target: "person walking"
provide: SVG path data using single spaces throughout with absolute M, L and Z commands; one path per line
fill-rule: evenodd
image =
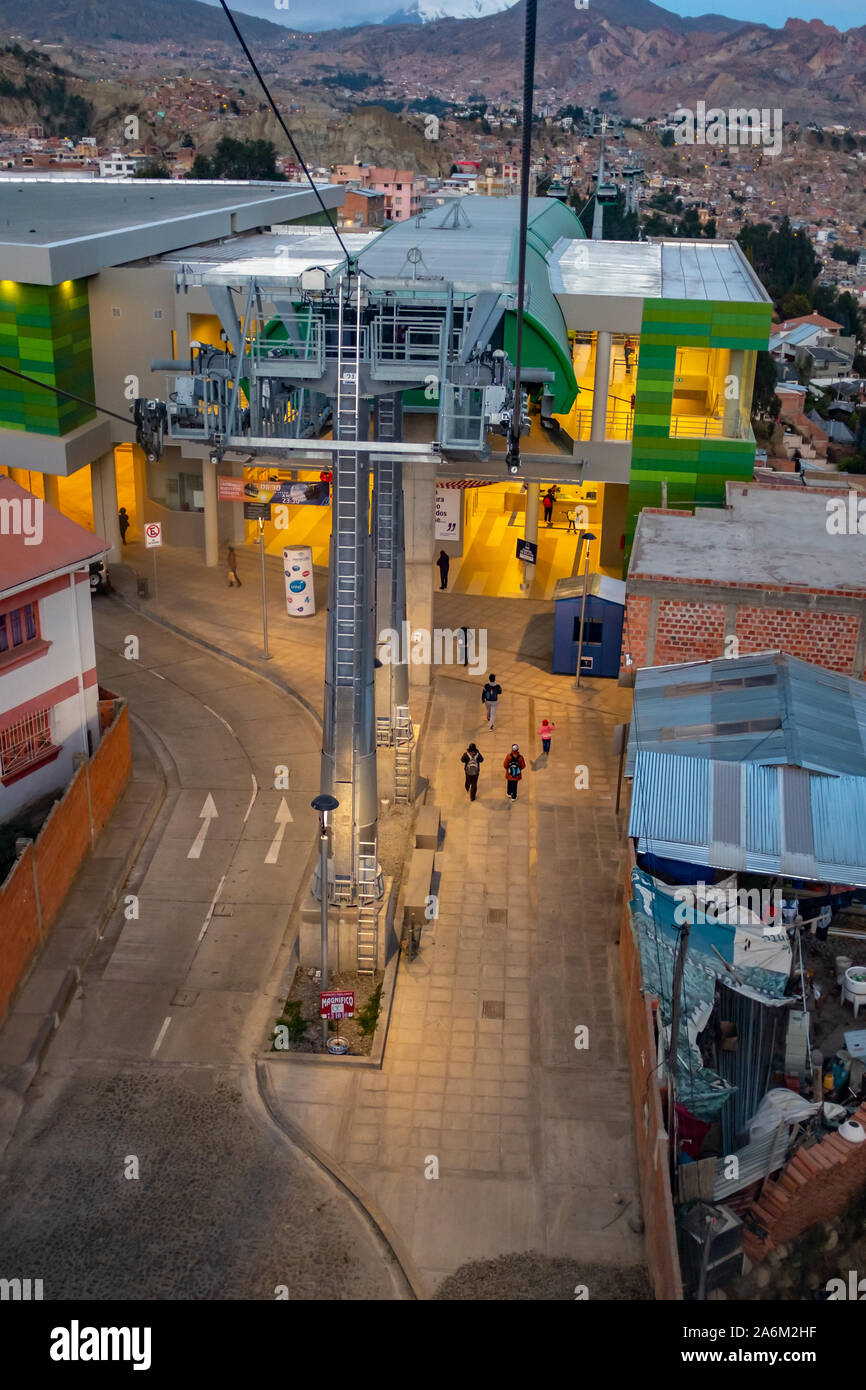
M 446 590 L 450 565 L 450 558 L 447 553 L 442 549 L 436 562 L 439 569 L 440 575 L 440 590 Z
M 489 730 L 494 730 L 498 699 L 502 692 L 501 686 L 496 683 L 495 675 L 491 673 L 482 691 L 481 698 L 486 710 Z
M 118 521 L 123 546 L 126 544 L 126 536 L 130 523 L 126 507 L 121 507 L 118 514 Z
M 484 760 L 475 743 L 471 742 L 462 756 L 461 760 L 464 765 L 465 777 L 465 789 L 469 793 L 470 801 L 474 801 L 476 797 L 480 765 Z
M 542 503 L 544 511 L 545 526 L 549 528 L 552 526 L 552 521 L 554 502 L 555 499 L 552 487 L 544 495 L 542 499 Z
M 634 354 L 634 345 L 631 339 L 627 338 L 624 345 L 625 371 L 626 375 L 631 375 L 631 360 Z
M 572 510 L 568 512 L 568 529 L 567 533 L 572 533 L 577 534 L 577 523 L 579 515 L 579 509 L 576 504 Z
M 544 754 L 549 754 L 552 734 L 555 729 L 555 724 L 549 723 L 547 719 L 544 719 L 538 731 L 542 741 L 542 746 Z
M 237 557 L 234 547 L 230 545 L 227 551 L 227 559 L 228 581 L 229 587 L 236 585 L 241 588 L 241 582 L 238 575 L 237 568 Z
M 506 793 L 512 800 L 516 800 L 519 782 L 522 777 L 522 772 L 526 766 L 525 760 L 520 752 L 518 744 L 513 744 L 511 750 L 506 756 L 503 763 L 506 774 Z

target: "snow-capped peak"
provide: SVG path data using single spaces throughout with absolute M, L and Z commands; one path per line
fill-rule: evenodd
M 390 16 L 385 22 L 390 24 L 403 23 L 427 23 L 446 18 L 477 18 L 498 13 L 511 7 L 515 0 L 411 0 L 408 4 Z

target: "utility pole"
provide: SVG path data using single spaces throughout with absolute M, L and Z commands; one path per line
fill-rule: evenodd
M 263 658 L 266 660 L 270 659 L 268 643 L 267 608 L 266 587 L 265 554 L 264 531 L 264 524 L 261 516 L 258 520 L 261 569 L 262 611 L 263 643 Z
M 581 607 L 580 628 L 577 661 L 576 679 L 574 689 L 580 689 L 582 649 L 584 644 L 585 616 L 588 583 L 590 556 L 590 544 L 597 538 L 591 533 L 587 532 L 584 537 L 586 548 L 586 554 L 584 572 L 584 580 Z

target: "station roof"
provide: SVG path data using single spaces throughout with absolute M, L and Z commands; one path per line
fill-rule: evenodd
M 729 483 L 726 508 L 697 509 L 692 516 L 643 511 L 638 519 L 627 582 L 631 593 L 635 579 L 659 579 L 735 586 L 744 585 L 853 592 L 866 590 L 862 561 L 863 538 L 858 533 L 831 534 L 828 529 L 829 510 L 835 500 L 808 489 L 764 488 Z M 838 485 L 840 497 L 846 489 L 844 478 Z
M 251 229 L 319 214 L 319 203 L 309 186 L 300 184 L 178 180 L 76 181 L 30 178 L 0 180 L 4 215 L 0 221 L 0 262 L 4 279 L 47 285 L 98 273 L 101 269 L 152 256 L 193 244 L 232 236 Z M 327 207 L 342 205 L 346 191 L 342 187 L 323 185 L 319 190 Z
M 770 303 L 770 299 L 737 242 L 676 240 L 672 241 L 627 242 L 585 240 L 566 242 L 555 247 L 550 259 L 551 287 L 555 293 L 578 295 Z
M 333 231 L 319 226 L 298 226 L 270 232 L 261 232 L 219 244 L 196 245 L 168 253 L 161 260 L 202 276 L 206 283 L 236 285 L 254 278 L 265 287 L 269 284 L 285 286 L 286 277 L 295 277 L 311 267 L 322 267 L 330 272 L 344 264 L 345 258 Z M 362 232 L 340 231 L 340 237 L 351 254 L 358 254 L 381 235 L 380 231 Z

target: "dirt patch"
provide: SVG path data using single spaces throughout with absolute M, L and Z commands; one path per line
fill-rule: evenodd
M 298 966 L 291 987 L 276 1025 L 285 1024 L 290 1030 L 288 1046 L 273 1050 L 298 1053 L 324 1053 L 322 1022 L 319 1016 L 320 993 L 321 987 L 315 971 L 304 969 Z M 349 1043 L 348 1055 L 369 1056 L 375 1032 L 364 1033 L 359 1016 L 377 991 L 381 994 L 383 972 L 377 972 L 375 976 L 360 976 L 347 971 L 330 975 L 328 989 L 339 991 L 353 990 L 355 997 L 355 1017 L 330 1024 L 329 1037 L 341 1037 Z M 291 1034 L 293 1019 L 298 1016 L 306 1025 L 303 1035 L 293 1041 Z M 274 1033 L 270 1039 L 273 1047 Z
M 565 1258 L 550 1258 L 538 1251 L 518 1252 L 464 1265 L 443 1281 L 433 1296 L 435 1300 L 510 1301 L 574 1301 L 577 1296 L 576 1290 L 585 1288 L 589 1300 L 652 1301 L 653 1295 L 647 1272 L 641 1267 L 608 1267 Z

